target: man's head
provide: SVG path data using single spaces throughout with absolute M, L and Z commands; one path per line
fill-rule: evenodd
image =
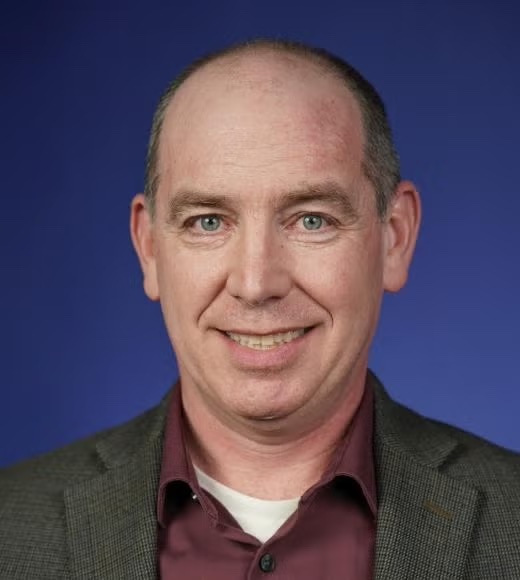
M 283 55 L 291 55 L 314 63 L 328 73 L 334 75 L 346 85 L 358 102 L 362 117 L 364 132 L 364 153 L 363 168 L 366 175 L 374 186 L 379 214 L 383 217 L 390 200 L 400 179 L 399 159 L 393 143 L 391 131 L 383 102 L 376 90 L 358 71 L 347 62 L 323 49 L 296 42 L 280 40 L 259 39 L 238 44 L 212 53 L 197 60 L 181 72 L 166 89 L 161 98 L 154 115 L 147 155 L 145 182 L 145 193 L 150 209 L 153 213 L 160 173 L 157 162 L 161 133 L 166 111 L 178 88 L 198 70 L 211 63 L 229 56 L 237 56 L 271 51 Z
M 143 268 L 145 291 L 151 299 L 161 301 L 165 322 L 177 356 L 186 410 L 193 416 L 202 410 L 235 428 L 249 424 L 287 426 L 305 430 L 359 400 L 383 291 L 397 291 L 405 282 L 418 228 L 420 201 L 411 183 L 400 182 L 389 193 L 383 220 L 372 177 L 367 175 L 366 130 L 360 101 L 341 78 L 318 60 L 286 51 L 258 48 L 229 53 L 199 67 L 183 81 L 164 111 L 155 171 L 158 178 L 153 211 L 142 194 L 133 200 L 131 225 L 133 240 Z

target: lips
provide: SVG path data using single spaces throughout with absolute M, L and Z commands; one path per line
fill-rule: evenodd
M 279 333 L 258 335 L 237 333 L 233 332 L 226 332 L 226 335 L 232 340 L 242 346 L 257 350 L 268 350 L 273 349 L 283 344 L 289 343 L 306 333 L 306 328 L 302 328 Z

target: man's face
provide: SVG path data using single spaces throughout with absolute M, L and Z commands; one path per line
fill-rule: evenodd
M 350 398 L 360 398 L 349 386 L 362 385 L 371 340 L 375 329 L 385 280 L 388 234 L 377 214 L 374 190 L 362 171 L 363 137 L 360 109 L 348 90 L 332 77 L 302 62 L 252 57 L 233 75 L 225 63 L 198 72 L 182 86 L 169 108 L 162 133 L 159 162 L 161 176 L 154 220 L 146 221 L 150 236 L 144 268 L 147 294 L 161 301 L 165 322 L 177 356 L 186 406 L 202 406 L 225 421 L 251 422 L 296 417 L 306 421 L 321 420 Z

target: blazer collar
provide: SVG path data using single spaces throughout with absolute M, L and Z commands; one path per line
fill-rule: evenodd
M 166 397 L 158 407 L 126 425 L 111 432 L 98 443 L 97 450 L 101 474 L 71 487 L 65 491 L 65 512 L 71 574 L 73 579 L 108 580 L 124 578 L 130 580 L 156 579 L 157 575 L 157 525 L 155 508 L 159 477 L 163 432 L 167 403 Z
M 463 577 L 473 528 L 477 518 L 478 491 L 469 484 L 449 477 L 445 472 L 458 450 L 458 444 L 447 428 L 426 420 L 390 399 L 375 376 L 368 374 L 375 396 L 375 426 L 374 441 L 378 494 L 378 519 L 376 545 L 375 578 L 379 580 L 401 580 L 432 577 L 453 580 Z M 65 516 L 68 535 L 71 573 L 74 579 L 117 579 L 140 580 L 157 578 L 157 536 L 156 503 L 167 402 L 166 397 L 157 408 L 121 428 L 112 431 L 98 443 L 97 448 L 101 474 L 65 490 Z
M 391 400 L 375 377 L 370 375 L 375 394 L 375 433 L 374 444 L 378 491 L 378 517 L 376 545 L 375 578 L 379 580 L 430 578 L 456 580 L 463 577 L 473 530 L 478 514 L 479 491 L 466 482 L 455 479 L 446 474 L 450 463 L 459 451 L 459 444 L 451 435 L 447 427 L 425 419 Z

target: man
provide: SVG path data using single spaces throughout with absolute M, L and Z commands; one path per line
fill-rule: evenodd
M 382 102 L 372 87 L 352 67 L 325 52 L 286 42 L 259 41 L 231 48 L 191 65 L 166 91 L 155 114 L 149 151 L 145 194 L 134 197 L 131 212 L 131 234 L 143 272 L 145 293 L 160 302 L 179 366 L 180 382 L 159 406 L 131 423 L 3 472 L 0 481 L 0 578 L 252 578 L 459 579 L 520 578 L 520 457 L 450 427 L 423 418 L 391 401 L 366 365 L 384 291 L 397 292 L 405 283 L 419 227 L 421 201 L 413 184 L 401 179 Z

